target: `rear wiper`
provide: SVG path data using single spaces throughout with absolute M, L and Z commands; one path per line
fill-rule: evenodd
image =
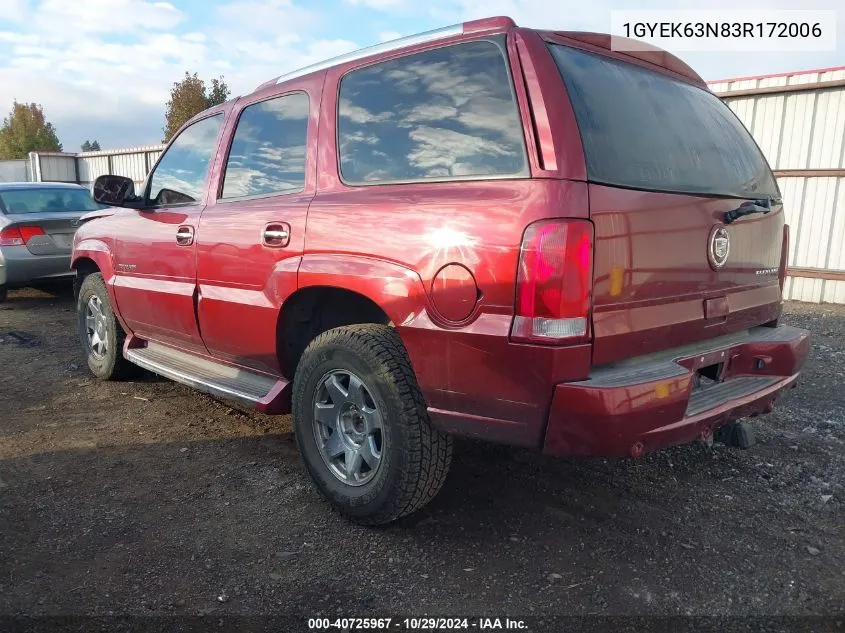
M 749 215 L 759 213 L 768 214 L 771 210 L 771 201 L 767 199 L 760 199 L 762 200 L 748 201 L 744 202 L 737 208 L 726 212 L 724 218 L 724 224 L 729 224 L 739 218 Z

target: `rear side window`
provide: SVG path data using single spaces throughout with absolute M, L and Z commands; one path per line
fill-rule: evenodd
M 524 175 L 527 171 L 522 127 L 502 46 L 504 42 L 484 40 L 449 46 L 406 56 L 353 71 L 344 77 L 340 86 L 338 118 L 338 141 L 341 176 L 346 183 L 368 183 Z
M 105 208 L 92 199 L 89 191 L 85 189 L 51 187 L 47 188 L 18 189 L 0 190 L 0 209 L 10 214 L 31 213 L 82 212 L 92 211 Z
M 560 45 L 549 45 L 567 87 L 581 133 L 590 180 L 613 185 L 660 191 L 743 197 L 777 195 L 777 187 L 768 165 L 750 135 L 733 113 L 718 97 L 704 90 L 634 65 Z
M 241 113 L 233 139 L 227 163 L 222 194 L 222 199 L 283 194 L 302 190 L 305 182 L 306 141 L 309 111 L 309 99 L 305 93 L 294 93 L 250 105 Z

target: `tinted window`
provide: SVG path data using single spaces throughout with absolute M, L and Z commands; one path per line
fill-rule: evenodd
M 552 51 L 567 87 L 581 132 L 590 180 L 645 189 L 738 196 L 769 195 L 777 193 L 776 184 L 762 155 L 749 134 L 729 108 L 714 95 L 704 90 L 637 66 L 559 45 L 551 45 Z
M 388 61 L 351 72 L 341 81 L 338 127 L 338 135 L 341 173 L 346 182 L 368 182 L 455 178 L 471 176 L 516 175 L 524 172 L 526 165 L 521 122 L 512 93 L 511 82 L 501 48 L 492 41 L 479 41 L 441 48 Z
M 158 205 L 193 203 L 201 200 L 210 161 L 215 149 L 218 132 L 223 119 L 222 115 L 215 115 L 193 124 L 180 133 L 166 151 L 152 174 L 149 192 L 151 203 Z
M 0 191 L 0 209 L 4 209 L 8 214 L 29 213 L 84 212 L 106 208 L 93 200 L 88 190 L 72 188 L 35 188 L 31 189 L 19 189 Z
M 309 107 L 308 96 L 303 93 L 297 93 L 250 105 L 244 109 L 240 117 L 231 147 L 226 169 L 222 198 L 268 195 L 301 190 L 304 186 L 306 142 Z

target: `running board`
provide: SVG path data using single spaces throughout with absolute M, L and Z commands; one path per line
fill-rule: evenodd
M 149 342 L 143 347 L 138 347 L 144 343 L 134 338 L 128 341 L 123 354 L 129 361 L 154 373 L 212 395 L 235 401 L 268 413 L 287 413 L 290 409 L 289 381 L 228 365 L 160 344 Z

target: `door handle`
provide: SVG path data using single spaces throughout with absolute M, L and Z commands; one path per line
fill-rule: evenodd
M 289 244 L 290 236 L 290 225 L 286 223 L 272 223 L 265 226 L 262 236 L 264 245 L 278 247 L 284 247 Z
M 176 235 L 176 240 L 178 245 L 185 246 L 193 244 L 194 235 L 193 227 L 187 226 L 183 226 L 178 228 Z

